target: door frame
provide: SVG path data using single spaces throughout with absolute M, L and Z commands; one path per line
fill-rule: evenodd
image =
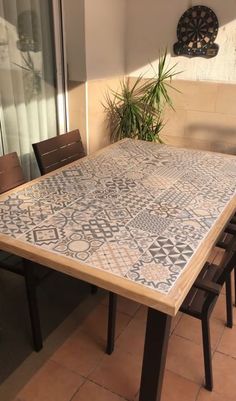
M 65 38 L 64 31 L 65 33 L 63 17 L 62 0 L 52 0 L 53 22 L 55 53 L 56 76 L 57 90 L 57 114 L 58 134 L 65 133 L 67 130 L 69 125 L 68 122 L 68 114 L 67 87 L 67 65 L 65 49 Z

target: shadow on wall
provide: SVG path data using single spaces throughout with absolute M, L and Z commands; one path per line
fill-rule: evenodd
M 170 50 L 170 55 L 174 56 L 173 51 L 173 44 L 177 41 L 176 30 L 179 19 L 184 12 L 191 6 L 202 4 L 213 9 L 217 16 L 219 21 L 220 27 L 224 27 L 236 18 L 236 4 L 235 0 L 227 0 L 226 3 L 221 0 L 206 0 L 202 2 L 198 0 L 180 0 L 176 1 L 170 0 L 141 0 L 129 0 L 127 4 L 127 28 L 126 53 L 127 57 L 126 62 L 126 72 L 129 74 L 157 60 L 159 50 L 166 47 Z M 181 61 L 182 57 L 175 57 L 172 61 L 173 63 Z
M 235 127 L 227 128 L 223 126 L 206 124 L 190 124 L 185 127 L 184 138 L 188 138 L 189 141 L 193 143 L 199 141 L 205 142 L 207 137 L 208 148 L 217 152 L 230 153 L 236 155 L 236 143 L 232 143 L 232 139 L 235 138 Z

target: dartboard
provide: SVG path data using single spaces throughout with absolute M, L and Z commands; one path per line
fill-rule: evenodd
M 192 57 L 196 56 L 213 57 L 217 55 L 219 49 L 218 45 L 214 43 L 218 32 L 219 23 L 217 18 L 214 12 L 209 8 L 205 6 L 194 6 L 187 10 L 181 17 L 178 24 L 177 30 L 177 34 L 178 42 L 174 44 L 174 53 L 177 55 L 182 55 Z

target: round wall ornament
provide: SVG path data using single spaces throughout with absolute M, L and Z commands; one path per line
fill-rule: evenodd
M 181 16 L 177 28 L 177 34 L 178 42 L 174 44 L 174 54 L 191 57 L 203 56 L 202 57 L 210 58 L 216 56 L 219 50 L 219 46 L 214 43 L 218 33 L 219 23 L 216 14 L 208 7 L 199 5 L 190 8 Z

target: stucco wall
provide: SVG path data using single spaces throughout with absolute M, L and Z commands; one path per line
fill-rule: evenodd
M 179 1 L 167 0 L 129 0 L 127 4 L 127 21 L 126 62 L 126 73 L 134 75 L 148 71 L 148 76 L 152 75 L 152 70 L 149 65 L 150 61 L 155 67 L 159 50 L 167 47 L 169 51 L 170 64 L 178 63 L 178 69 L 182 72 L 178 79 L 189 80 L 202 80 L 222 82 L 236 82 L 236 53 L 235 49 L 236 37 L 236 0 L 204 0 L 202 3 L 207 6 L 211 7 L 218 17 L 220 27 L 216 42 L 221 46 L 218 55 L 212 59 L 177 57 L 173 55 L 173 44 L 177 41 L 176 32 L 177 25 L 180 17 L 187 8 L 193 5 L 199 5 L 199 0 L 177 0 Z
M 102 104 L 104 101 L 104 92 L 110 87 L 117 87 L 119 82 L 119 76 L 125 75 L 125 42 L 126 20 L 126 6 L 127 0 L 64 0 L 64 14 L 65 28 L 66 48 L 68 67 L 68 97 L 69 129 L 79 128 L 81 132 L 83 142 L 86 149 L 90 153 L 104 146 L 109 143 L 109 137 Z M 85 86 L 83 82 L 87 81 Z
M 85 0 L 85 28 L 86 50 L 87 80 L 94 79 L 105 78 L 119 75 L 125 73 L 125 56 L 124 47 L 126 23 L 126 0 Z
M 69 80 L 81 82 L 87 80 L 105 78 L 119 75 L 125 73 L 125 42 L 126 20 L 126 6 L 127 0 L 63 0 L 64 19 L 66 52 L 67 58 Z
M 236 110 L 235 106 L 236 84 L 228 84 L 208 82 L 188 81 L 177 81 L 173 84 L 179 91 L 170 92 L 175 107 L 175 111 L 167 108 L 164 117 L 166 124 L 161 135 L 163 140 L 167 143 L 180 146 L 236 154 Z

